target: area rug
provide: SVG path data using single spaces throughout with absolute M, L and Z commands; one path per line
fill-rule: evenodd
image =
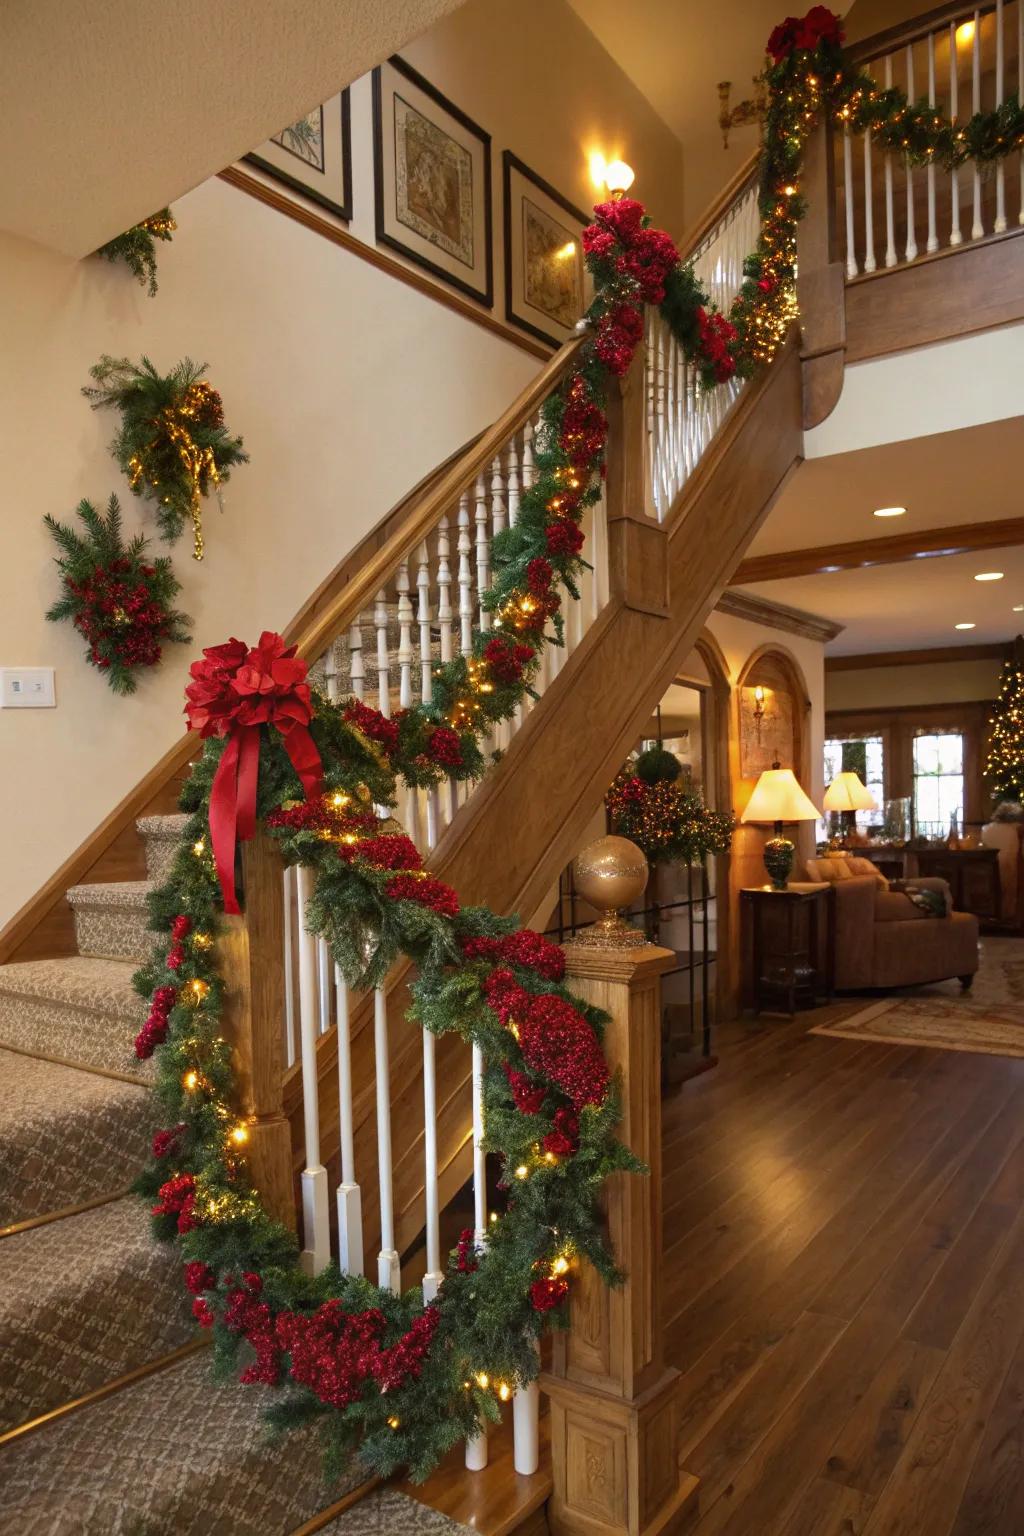
M 982 941 L 980 967 L 971 991 L 964 994 L 956 980 L 905 990 L 894 996 L 873 1002 L 849 1016 L 813 1027 L 809 1033 L 823 1036 L 1024 1058 L 1024 938 L 987 938 Z

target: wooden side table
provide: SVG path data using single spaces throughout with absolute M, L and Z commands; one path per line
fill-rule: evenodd
M 834 924 L 829 921 L 832 887 L 822 885 L 778 890 L 768 886 L 742 889 L 741 904 L 744 952 L 752 952 L 752 993 L 755 1016 L 772 999 L 784 1000 L 791 1018 L 799 1006 L 813 1007 L 819 999 L 832 1000 L 834 970 Z

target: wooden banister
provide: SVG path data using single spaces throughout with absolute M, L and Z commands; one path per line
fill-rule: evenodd
M 683 261 L 691 260 L 697 249 L 717 225 L 746 188 L 757 179 L 760 156 L 760 149 L 751 152 L 722 190 L 708 205 L 694 223 L 686 231 L 678 245 Z
M 953 0 L 948 1 L 914 17 L 879 31 L 862 40 L 850 44 L 847 51 L 854 62 L 863 65 L 927 36 L 931 32 L 949 23 L 973 20 L 975 9 L 984 17 L 995 10 L 994 0 L 977 6 L 966 6 Z

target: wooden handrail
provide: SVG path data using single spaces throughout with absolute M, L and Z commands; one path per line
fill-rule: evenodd
M 708 205 L 692 226 L 688 228 L 683 239 L 677 245 L 684 262 L 692 259 L 694 253 L 721 220 L 732 205 L 746 188 L 747 183 L 753 181 L 757 176 L 760 153 L 760 147 L 747 157 L 723 189 Z
M 410 514 L 344 589 L 291 637 L 306 660 L 314 661 L 372 600 L 401 559 L 429 535 L 443 515 L 474 482 L 518 428 L 530 419 L 566 372 L 584 343 L 580 336 L 564 344 L 501 417 L 439 477 L 431 490 L 410 509 Z
M 855 63 L 865 64 L 927 36 L 942 26 L 954 21 L 973 19 L 975 9 L 984 17 L 996 8 L 993 2 L 976 6 L 966 6 L 953 0 L 948 1 L 912 19 L 894 25 L 849 46 L 848 54 Z

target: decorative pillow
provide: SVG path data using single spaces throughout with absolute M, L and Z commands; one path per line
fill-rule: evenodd
M 852 875 L 872 875 L 882 890 L 889 890 L 889 882 L 872 860 L 864 857 L 850 857 L 847 861 Z
M 819 858 L 806 861 L 809 878 L 814 881 L 831 883 L 852 878 L 852 873 L 848 859 L 843 855 L 825 855 Z

